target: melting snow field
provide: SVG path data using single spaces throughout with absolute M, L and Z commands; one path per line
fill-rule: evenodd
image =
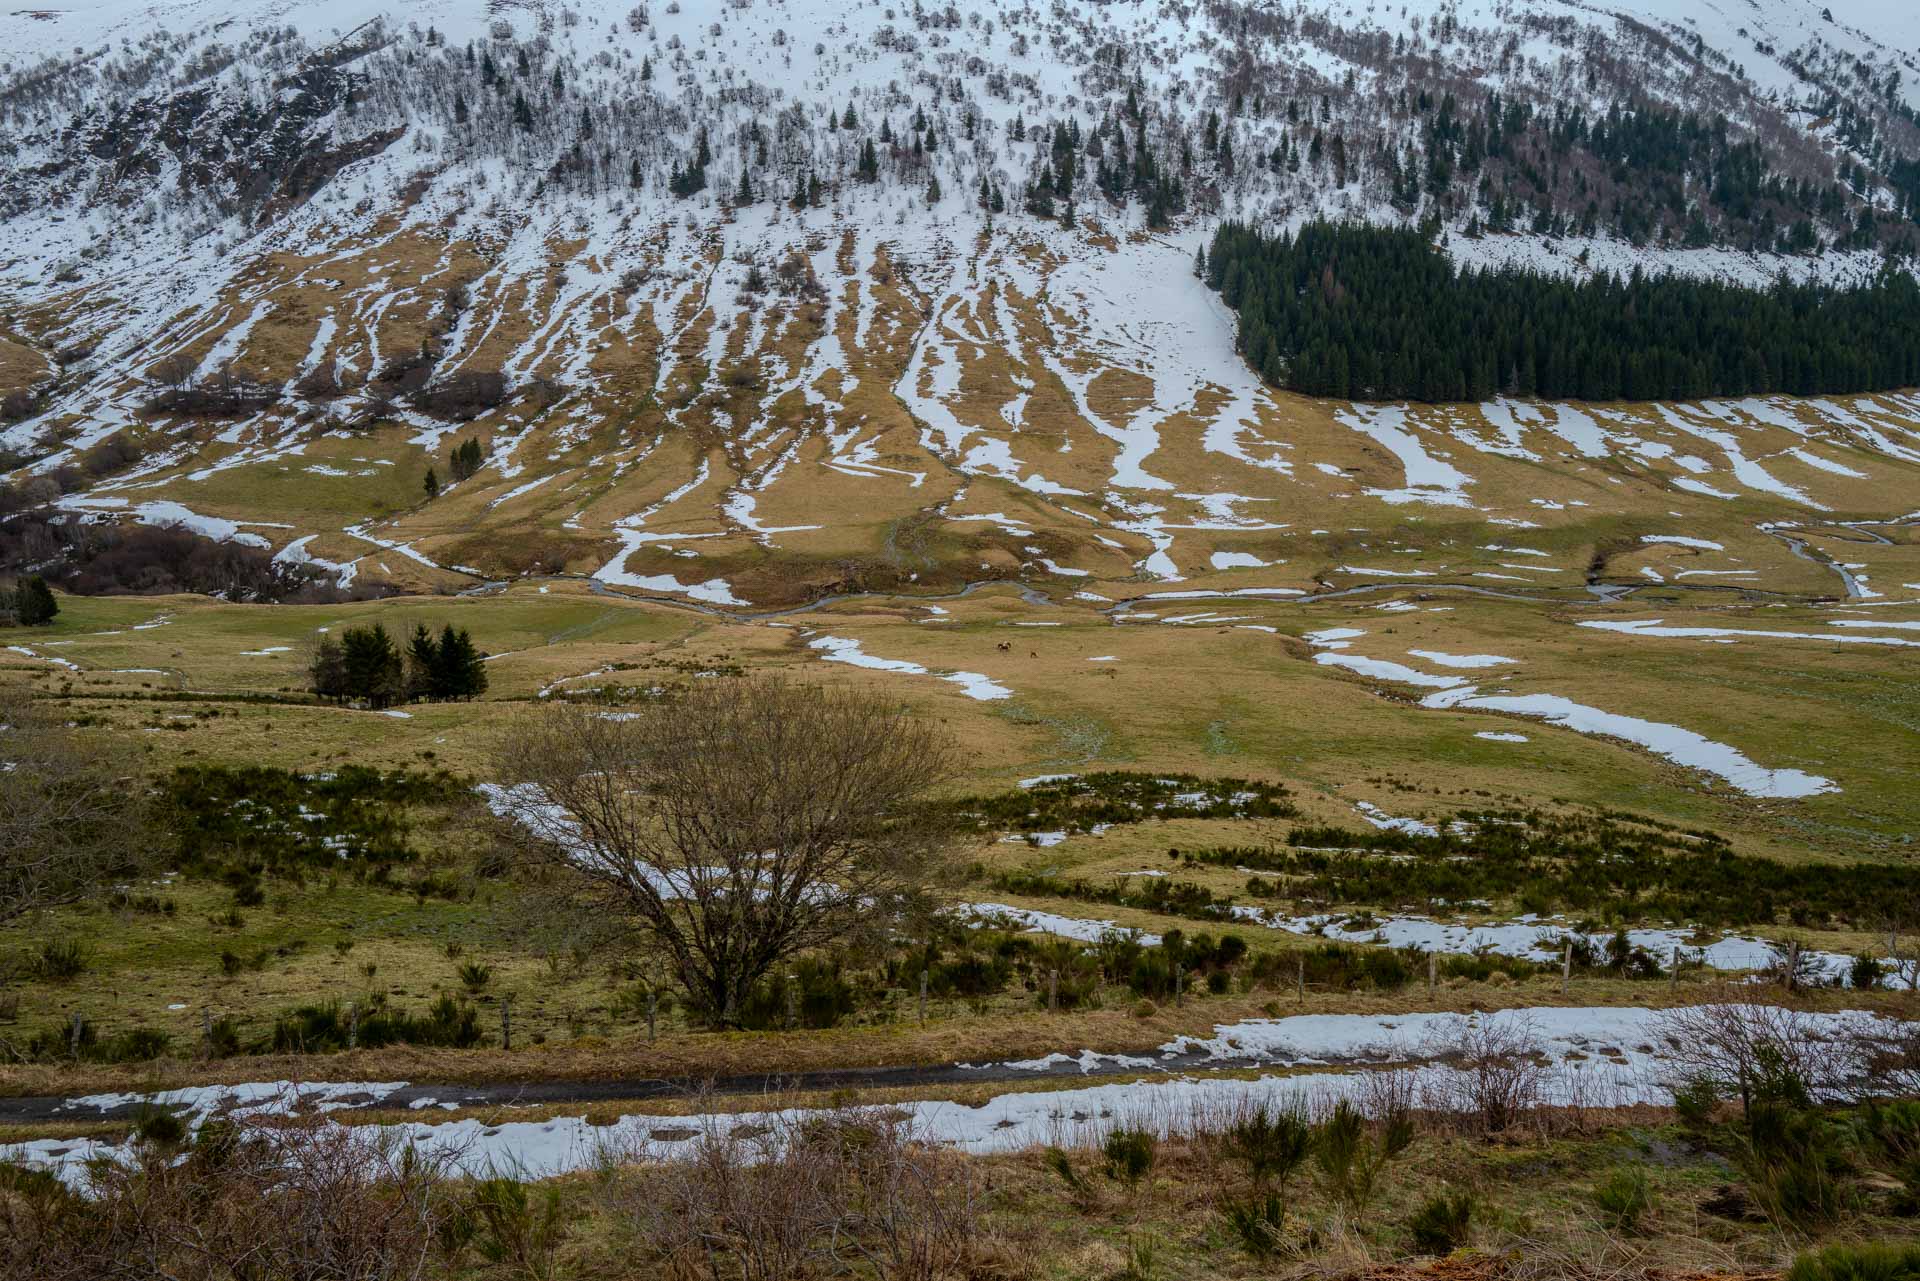
M 1436 689 L 1420 703 L 1426 708 L 1484 710 L 1542 720 L 1576 732 L 1627 740 L 1675 763 L 1713 775 L 1750 796 L 1774 798 L 1800 798 L 1840 790 L 1830 779 L 1799 770 L 1767 768 L 1758 764 L 1737 749 L 1678 726 L 1610 712 L 1550 694 L 1482 694 L 1462 677 L 1426 673 L 1401 664 L 1345 652 L 1366 631 L 1352 628 L 1334 628 L 1308 634 L 1304 639 L 1321 651 L 1313 656 L 1320 665 L 1339 667 L 1375 679 Z M 1645 624 L 1587 622 L 1580 625 L 1652 635 L 1644 629 L 1658 623 Z M 1869 641 L 1907 645 L 1913 642 L 1887 638 L 1824 636 L 1819 639 Z M 1490 655 L 1473 658 L 1508 662 Z
M 1484 1033 L 1532 1046 L 1546 1061 L 1542 1101 L 1549 1105 L 1616 1106 L 1669 1103 L 1679 1071 L 1665 1014 L 1642 1008 L 1523 1008 L 1482 1014 L 1309 1015 L 1216 1025 L 1211 1036 L 1178 1038 L 1145 1055 L 1059 1053 L 996 1065 L 1002 1071 L 1167 1072 L 1131 1082 L 996 1096 L 979 1107 L 929 1099 L 896 1105 L 919 1138 L 973 1153 L 1016 1151 L 1041 1144 L 1088 1147 L 1117 1125 L 1148 1126 L 1165 1134 L 1247 1103 L 1297 1103 L 1319 1109 L 1345 1098 L 1361 1106 L 1381 1096 L 1377 1071 L 1401 1073 L 1413 1098 L 1455 1098 L 1466 1076 L 1440 1060 L 1478 1024 Z M 412 1122 L 383 1127 L 383 1134 L 477 1177 L 508 1170 L 523 1178 L 550 1177 L 592 1167 L 606 1157 L 669 1160 L 694 1151 L 693 1137 L 805 1122 L 817 1109 L 788 1109 L 777 1112 L 623 1117 L 606 1126 L 576 1116 L 524 1122 Z M 405 1087 L 396 1083 L 271 1083 L 172 1090 L 151 1100 L 183 1111 L 194 1127 L 220 1113 L 261 1117 L 379 1102 Z M 42 1139 L 14 1146 L 4 1154 L 81 1184 L 86 1162 L 125 1155 L 122 1146 L 90 1140 Z M 1826 1014 L 1782 1014 L 1807 1039 L 1892 1037 L 1904 1026 L 1869 1012 L 1849 1011 Z M 1345 1069 L 1251 1079 L 1190 1074 L 1213 1064 Z M 73 1100 L 66 1106 L 76 1119 L 141 1100 L 130 1095 L 99 1095 Z M 428 1096 L 409 1105 L 424 1111 L 438 1102 Z
M 959 686 L 968 697 L 983 701 L 1012 698 L 1013 691 L 995 682 L 983 674 L 963 671 L 936 672 L 910 661 L 885 659 L 865 653 L 859 640 L 830 636 L 823 636 L 808 642 L 808 648 L 823 652 L 825 661 L 844 663 L 867 669 L 916 675 L 930 675 Z

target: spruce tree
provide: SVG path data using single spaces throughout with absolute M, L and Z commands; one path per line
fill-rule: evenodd
M 14 610 L 18 622 L 23 626 L 41 626 L 50 624 L 60 611 L 57 601 L 43 576 L 34 575 L 20 585 L 15 593 Z
M 930 175 L 928 187 L 926 193 L 926 199 L 929 205 L 936 205 L 941 200 L 942 194 L 937 175 Z
M 532 114 L 524 95 L 520 90 L 516 89 L 512 109 L 512 117 L 515 124 L 523 131 L 528 132 L 532 130 L 534 122 Z
M 743 165 L 740 177 L 740 181 L 735 196 L 735 203 L 739 206 L 748 206 L 754 203 L 754 193 L 751 183 L 749 170 Z
M 435 471 L 430 465 L 424 477 L 423 489 L 428 499 L 436 498 L 440 490 L 439 482 Z
M 328 635 L 323 635 L 318 642 L 309 665 L 310 688 L 319 697 L 338 700 L 347 696 L 344 660 L 341 646 Z
M 408 699 L 439 698 L 440 694 L 441 649 L 424 624 L 417 624 L 409 643 L 406 659 L 406 688 Z
M 341 642 L 344 697 L 365 701 L 373 708 L 384 708 L 405 694 L 404 666 L 400 652 L 382 625 L 374 625 L 347 629 Z
M 467 629 L 456 630 L 448 623 L 443 629 L 438 646 L 439 666 L 438 697 L 460 699 L 477 698 L 486 691 L 488 684 L 483 655 L 474 647 Z

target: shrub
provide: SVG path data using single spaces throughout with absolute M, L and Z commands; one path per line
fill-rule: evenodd
M 1284 1197 L 1287 1180 L 1305 1163 L 1312 1153 L 1313 1131 L 1305 1116 L 1295 1110 L 1286 1109 L 1270 1111 L 1263 1105 L 1232 1123 L 1225 1135 L 1226 1146 L 1231 1155 L 1245 1164 L 1257 1190 L 1263 1190 L 1270 1184 L 1276 1184 L 1280 1195 Z
M 44 981 L 54 982 L 71 980 L 86 970 L 90 959 L 88 951 L 79 940 L 69 937 L 46 940 L 30 959 L 27 968 L 32 976 Z
M 1157 1151 L 1157 1138 L 1150 1132 L 1143 1129 L 1120 1128 L 1110 1133 L 1106 1138 L 1102 1147 L 1107 1177 L 1124 1184 L 1130 1189 L 1135 1188 L 1151 1170 L 1155 1162 Z
M 1832 1244 L 1822 1250 L 1802 1253 L 1796 1258 L 1786 1276 L 1786 1281 L 1920 1281 L 1920 1244 Z
M 491 1178 L 476 1184 L 467 1205 L 474 1224 L 473 1245 L 488 1263 L 509 1265 L 518 1275 L 541 1278 L 551 1275 L 552 1261 L 564 1231 L 559 1188 L 543 1187 L 536 1207 L 525 1184 L 509 1178 Z
M 1621 1167 L 1614 1170 L 1595 1189 L 1593 1195 L 1596 1206 L 1612 1228 L 1625 1232 L 1638 1232 L 1654 1206 L 1654 1192 L 1645 1171 L 1637 1167 Z
M 1259 1259 L 1274 1254 L 1283 1240 L 1285 1212 L 1283 1198 L 1277 1192 L 1269 1192 L 1262 1196 L 1255 1196 L 1243 1201 L 1229 1201 L 1223 1211 L 1227 1223 L 1244 1250 Z
M 164 1108 L 149 1107 L 142 1108 L 134 1123 L 133 1136 L 138 1143 L 165 1150 L 178 1149 L 188 1138 L 187 1126 L 177 1113 Z
M 1073 1166 L 1070 1156 L 1062 1149 L 1056 1146 L 1049 1146 L 1042 1157 L 1045 1165 L 1052 1172 L 1075 1194 L 1085 1196 L 1089 1191 L 1087 1185 Z
M 1683 1127 L 1695 1135 L 1703 1134 L 1712 1123 L 1713 1114 L 1719 1100 L 1716 1083 L 1703 1074 L 1685 1082 L 1674 1089 L 1674 1104 L 1676 1113 Z
M 1372 1200 L 1379 1178 L 1388 1163 L 1404 1152 L 1412 1143 L 1414 1135 L 1411 1118 L 1401 1111 L 1382 1120 L 1377 1133 L 1372 1133 L 1363 1115 L 1343 1099 L 1315 1132 L 1314 1153 L 1325 1189 L 1351 1212 L 1363 1213 Z
M 1761 1072 L 1750 1097 L 1742 1139 L 1732 1155 L 1746 1178 L 1755 1201 L 1777 1227 L 1800 1231 L 1835 1222 L 1855 1199 L 1846 1180 L 1851 1171 L 1851 1157 L 1837 1124 L 1809 1102 L 1804 1084 L 1769 1053 L 1761 1053 Z
M 477 962 L 467 962 L 461 964 L 458 969 L 459 979 L 469 991 L 478 992 L 488 985 L 492 977 L 491 967 Z
M 1429 1254 L 1449 1254 L 1465 1245 L 1469 1235 L 1473 1209 L 1473 1197 L 1468 1191 L 1440 1193 L 1428 1199 L 1410 1220 L 1409 1227 L 1416 1248 Z

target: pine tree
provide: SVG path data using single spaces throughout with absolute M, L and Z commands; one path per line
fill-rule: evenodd
M 513 122 L 523 131 L 530 132 L 534 124 L 532 113 L 522 92 L 516 89 L 512 110 Z
M 517 51 L 516 70 L 518 75 L 524 77 L 530 75 L 530 64 L 525 48 L 521 48 Z
M 878 179 L 878 165 L 877 154 L 872 139 L 863 140 L 855 172 L 860 181 L 870 183 Z
M 35 575 L 20 584 L 14 595 L 14 614 L 21 626 L 41 626 L 50 624 L 59 612 L 58 602 L 43 577 Z
M 809 172 L 807 179 L 807 203 L 809 207 L 817 207 L 820 203 L 821 194 L 819 181 L 816 174 Z
M 346 697 L 346 680 L 343 653 L 340 645 L 329 636 L 323 635 L 316 646 L 309 668 L 310 686 L 313 693 L 321 698 L 340 699 Z
M 1017 114 L 1011 130 L 1011 137 L 1013 141 L 1024 141 L 1026 137 L 1026 129 L 1023 114 Z
M 424 624 L 417 624 L 408 646 L 406 660 L 406 696 L 412 700 L 440 697 L 441 649 Z
M 423 488 L 427 498 L 432 499 L 438 496 L 440 489 L 439 482 L 435 470 L 430 466 L 427 470 L 423 484 Z
M 450 623 L 444 627 L 438 646 L 438 679 L 436 683 L 436 697 L 455 699 L 477 698 L 486 691 L 488 684 L 483 655 L 475 648 L 466 629 L 455 630 Z
M 936 175 L 930 175 L 928 187 L 926 193 L 926 200 L 930 206 L 938 204 L 942 196 L 941 188 Z
M 457 92 L 454 107 L 454 119 L 456 124 L 464 125 L 469 122 L 469 110 L 463 94 Z
M 551 92 L 556 99 L 564 96 L 564 87 L 560 68 L 556 65 L 554 69 L 551 81 Z
M 629 187 L 638 191 L 644 184 L 644 174 L 639 160 L 636 156 L 631 159 L 629 173 Z
M 582 106 L 579 122 L 579 135 L 582 140 L 591 140 L 594 135 L 594 127 L 589 108 Z
M 643 57 L 642 67 L 640 73 L 640 81 L 645 82 L 652 80 L 652 73 L 650 57 Z
M 405 694 L 404 668 L 401 654 L 381 624 L 348 629 L 341 639 L 344 697 L 364 701 L 374 708 L 383 708 Z
M 847 130 L 851 130 L 857 127 L 857 118 L 853 102 L 850 100 L 840 120 L 840 127 Z
M 754 193 L 751 183 L 749 170 L 743 165 L 740 176 L 740 181 L 735 196 L 735 203 L 739 206 L 748 206 L 754 203 Z

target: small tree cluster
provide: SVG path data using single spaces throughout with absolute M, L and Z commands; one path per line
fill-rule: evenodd
M 407 691 L 410 697 L 435 701 L 474 698 L 485 692 L 488 682 L 482 654 L 475 647 L 467 631 L 446 624 L 437 640 L 423 624 L 416 627 L 407 650 Z
M 452 450 L 449 461 L 451 474 L 456 482 L 465 480 L 476 474 L 484 462 L 485 455 L 478 438 L 469 438 L 459 444 Z
M 310 666 L 311 688 L 320 697 L 363 703 L 378 709 L 397 702 L 419 699 L 440 700 L 478 697 L 488 687 L 483 658 L 466 631 L 447 625 L 437 640 L 424 625 L 417 627 L 404 655 L 382 625 L 348 628 L 337 642 L 330 636 L 321 636 Z
M 59 611 L 58 603 L 43 576 L 34 575 L 10 589 L 0 588 L 0 624 L 10 623 L 22 626 L 40 626 L 50 624 Z

